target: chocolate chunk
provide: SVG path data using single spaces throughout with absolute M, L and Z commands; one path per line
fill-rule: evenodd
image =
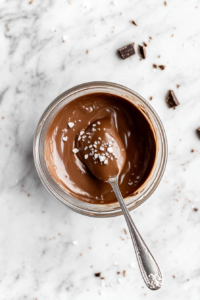
M 142 46 L 138 45 L 138 51 L 141 58 L 144 59 L 146 58 L 146 50 L 144 46 Z
M 155 64 L 153 64 L 153 68 L 157 68 L 158 66 Z
M 118 50 L 123 60 L 124 59 L 125 59 L 135 54 L 135 50 L 134 43 L 130 43 L 132 44 L 129 44 L 119 49 Z
M 196 208 L 192 209 L 196 212 L 198 211 L 198 208 Z
M 167 66 L 161 65 L 157 66 L 162 70 L 164 70 L 166 67 Z
M 95 273 L 94 276 L 96 277 L 100 277 L 101 276 L 101 272 L 97 273 Z
M 176 96 L 173 90 L 169 90 L 166 101 L 168 104 L 169 108 L 175 107 L 179 105 L 180 104 L 177 98 L 176 97 Z
M 199 135 L 200 138 L 200 126 L 197 130 L 197 132 Z
M 132 25 L 133 23 L 136 27 L 137 25 L 137 23 L 133 20 L 132 21 Z
M 176 85 L 178 89 L 180 86 L 178 83 L 177 85 Z
M 148 46 L 147 43 L 143 42 L 143 44 L 146 48 Z

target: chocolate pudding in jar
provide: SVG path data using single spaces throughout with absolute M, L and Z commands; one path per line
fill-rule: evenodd
M 115 216 L 121 214 L 119 204 L 108 181 L 110 177 L 119 174 L 119 186 L 125 202 L 129 210 L 133 209 L 144 202 L 154 191 L 162 177 L 167 159 L 167 144 L 164 129 L 159 118 L 149 103 L 133 91 L 117 84 L 104 82 L 93 82 L 78 86 L 67 91 L 54 100 L 42 115 L 36 131 L 34 143 L 34 156 L 36 168 L 43 183 L 53 196 L 77 212 L 90 216 L 100 217 Z

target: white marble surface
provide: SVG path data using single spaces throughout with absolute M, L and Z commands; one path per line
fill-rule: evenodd
M 167 1 L 168 5 L 164 6 L 164 1 L 149 0 L 105 1 L 80 0 L 64 1 L 46 0 L 42 1 L 34 0 L 32 4 L 27 1 L 14 0 L 8 1 L 2 0 L 0 14 L 0 67 L 1 71 L 0 90 L 0 257 L 0 299 L 61 300 L 74 299 L 78 300 L 102 298 L 112 300 L 130 299 L 195 300 L 200 298 L 200 185 L 199 181 L 200 159 L 200 141 L 195 131 L 200 125 L 200 32 L 200 6 L 198 0 Z M 126 226 L 123 217 L 108 219 L 97 219 L 84 217 L 69 210 L 51 197 L 40 182 L 34 166 L 32 154 L 32 142 L 35 129 L 40 116 L 45 108 L 56 96 L 74 85 L 93 80 L 102 80 L 116 82 L 135 90 L 146 98 L 153 96 L 152 104 L 160 116 L 166 129 L 169 145 L 169 160 L 163 180 L 154 194 L 145 204 L 131 213 L 144 238 L 161 266 L 165 280 L 163 288 L 155 292 L 150 291 L 145 287 L 140 275 L 130 239 L 127 239 L 123 230 Z M 138 54 L 124 61 L 117 56 L 116 50 L 130 42 L 140 43 L 143 41 L 148 43 L 146 60 L 140 61 Z M 168 109 L 165 100 L 167 89 L 174 89 L 181 104 L 176 110 Z M 167 65 L 164 71 L 152 69 L 152 63 Z M 94 272 L 101 272 L 105 280 L 94 277 Z M 117 271 L 127 270 L 127 276 L 117 275 Z M 137 27 L 129 22 L 133 19 L 138 23 Z M 78 245 L 73 245 L 72 241 L 78 241 Z M 181 84 L 180 88 L 176 89 L 176 84 Z M 149 44 L 149 35 L 153 38 Z M 62 42 L 63 35 L 66 41 Z M 199 208 L 197 212 L 192 209 Z

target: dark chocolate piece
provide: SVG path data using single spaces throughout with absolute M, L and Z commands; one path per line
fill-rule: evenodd
M 132 21 L 132 25 L 133 23 L 136 27 L 137 25 L 137 23 L 133 20 Z
M 148 45 L 148 44 L 144 42 L 143 43 L 143 44 L 146 48 Z
M 164 70 L 166 67 L 167 66 L 161 65 L 157 66 L 162 70 Z
M 97 273 L 95 273 L 94 276 L 96 277 L 100 277 L 101 276 L 101 272 Z
M 168 104 L 169 108 L 175 107 L 179 105 L 180 104 L 173 90 L 169 90 L 166 101 Z
M 197 132 L 199 135 L 200 138 L 200 126 L 197 130 Z
M 158 66 L 155 64 L 153 64 L 153 68 L 157 68 Z
M 132 44 L 129 44 L 119 49 L 118 50 L 123 60 L 124 59 L 125 59 L 135 54 L 135 50 L 134 43 L 130 43 Z
M 146 58 L 146 50 L 144 46 L 138 45 L 138 51 L 141 58 L 144 59 Z

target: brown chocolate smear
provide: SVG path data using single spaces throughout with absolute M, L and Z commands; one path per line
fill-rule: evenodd
M 101 141 L 109 142 L 113 138 L 116 144 L 112 147 L 117 157 L 109 160 L 108 164 L 99 164 L 99 166 L 107 168 L 115 159 L 116 165 L 112 165 L 111 169 L 122 168 L 119 178 L 119 186 L 123 196 L 125 198 L 135 193 L 138 189 L 148 178 L 154 165 L 156 154 L 156 144 L 152 128 L 144 114 L 133 104 L 129 101 L 119 96 L 105 93 L 96 93 L 83 96 L 70 102 L 59 111 L 48 128 L 45 141 L 45 158 L 48 169 L 54 181 L 60 185 L 67 193 L 80 200 L 91 203 L 100 204 L 107 204 L 117 202 L 115 196 L 109 183 L 107 183 L 95 177 L 86 165 L 86 160 L 83 160 L 83 155 L 88 154 L 87 150 L 83 152 L 83 146 L 88 145 L 88 147 L 97 141 L 97 147 L 101 146 Z M 98 152 L 93 152 L 98 154 L 100 149 L 93 147 Z M 91 139 L 87 137 L 92 132 Z M 77 154 L 72 151 L 77 148 Z M 93 126 L 96 130 L 92 131 Z M 100 171 L 102 177 L 102 168 Z

